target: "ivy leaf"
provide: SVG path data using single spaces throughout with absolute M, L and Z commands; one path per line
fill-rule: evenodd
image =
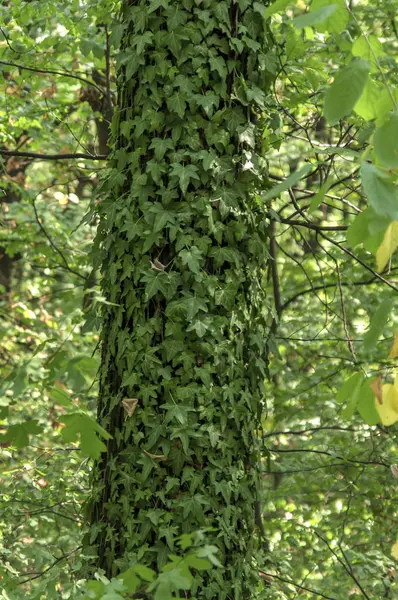
M 330 125 L 334 125 L 342 118 L 349 115 L 360 98 L 365 87 L 368 78 L 370 67 L 370 62 L 363 60 L 354 60 L 349 65 L 338 72 L 333 83 L 328 89 L 325 96 L 324 109 L 325 118 Z
M 185 113 L 187 104 L 184 97 L 181 92 L 177 91 L 167 99 L 166 103 L 169 110 L 178 114 L 182 119 Z
M 320 7 L 316 10 L 312 10 L 308 12 L 293 19 L 293 23 L 296 28 L 302 28 L 316 25 L 323 22 L 335 12 L 337 8 L 337 4 L 331 4 Z
M 144 34 L 136 36 L 134 36 L 133 41 L 133 45 L 135 46 L 137 55 L 139 55 L 143 53 L 145 49 L 145 47 L 151 43 L 153 38 L 153 33 L 147 30 Z
M 200 548 L 196 551 L 197 556 L 200 557 L 205 558 L 210 561 L 210 563 L 214 565 L 215 566 L 220 567 L 222 566 L 216 555 L 218 553 L 218 549 L 216 546 L 210 545 L 205 545 L 204 547 Z
M 384 125 L 376 129 L 374 136 L 374 147 L 377 158 L 387 167 L 391 169 L 394 169 L 398 167 L 398 111 L 395 111 Z
M 169 138 L 154 138 L 150 144 L 149 149 L 154 149 L 155 158 L 158 160 L 162 160 L 164 156 L 168 149 L 173 150 L 174 146 L 172 140 Z
M 217 71 L 221 78 L 221 79 L 225 79 L 228 73 L 226 64 L 224 59 L 222 56 L 216 55 L 218 56 L 210 56 L 209 62 L 212 70 Z
M 63 438 L 65 442 L 75 442 L 80 436 L 80 449 L 82 454 L 91 458 L 98 459 L 101 453 L 107 450 L 104 443 L 99 439 L 98 434 L 108 441 L 112 436 L 107 432 L 93 419 L 82 413 L 75 413 L 67 415 L 61 415 L 58 419 L 66 425 L 61 432 Z
M 193 273 L 198 274 L 200 273 L 200 265 L 203 259 L 203 254 L 196 246 L 192 246 L 189 250 L 182 250 L 179 254 L 184 265 L 188 265 L 189 268 Z
M 187 190 L 189 184 L 192 179 L 199 180 L 198 172 L 198 168 L 193 165 L 185 165 L 178 163 L 172 163 L 171 165 L 172 169 L 170 177 L 177 177 L 179 180 L 179 185 L 184 195 Z

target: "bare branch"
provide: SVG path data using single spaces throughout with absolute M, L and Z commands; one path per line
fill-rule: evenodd
M 51 154 L 44 154 L 29 152 L 7 151 L 0 148 L 0 155 L 3 156 L 19 157 L 23 157 L 41 160 L 55 160 L 78 159 L 86 159 L 98 161 L 98 160 L 102 161 L 107 160 L 108 156 L 106 155 L 95 155 L 80 153 Z
M 37 73 L 48 74 L 56 75 L 70 78 L 78 80 L 82 82 L 87 85 L 93 86 L 102 94 L 104 94 L 104 90 L 92 81 L 81 76 L 70 73 L 66 71 L 59 71 L 48 69 L 42 69 L 34 67 L 31 67 L 9 61 L 0 60 L 0 64 L 17 68 L 24 70 L 33 72 Z

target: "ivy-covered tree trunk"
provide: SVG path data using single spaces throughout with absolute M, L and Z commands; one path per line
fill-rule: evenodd
M 124 1 L 120 31 L 122 37 L 118 79 L 118 106 L 113 126 L 114 143 L 111 165 L 98 211 L 100 219 L 96 255 L 102 267 L 102 290 L 107 301 L 102 314 L 102 358 L 100 374 L 99 421 L 112 436 L 106 451 L 94 467 L 92 499 L 90 504 L 91 542 L 98 552 L 98 566 L 111 576 L 136 560 L 161 567 L 179 534 L 212 527 L 209 537 L 217 546 L 225 571 L 215 569 L 200 582 L 195 598 L 224 600 L 250 598 L 256 585 L 251 559 L 262 541 L 253 513 L 260 489 L 259 431 L 264 398 L 266 324 L 268 319 L 263 281 L 267 259 L 267 225 L 257 192 L 263 184 L 266 163 L 261 157 L 267 122 L 269 43 L 261 5 L 251 0 L 150 0 Z

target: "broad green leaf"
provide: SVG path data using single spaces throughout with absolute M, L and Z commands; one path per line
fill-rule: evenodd
M 338 392 L 336 396 L 336 400 L 338 403 L 342 403 L 348 400 L 351 402 L 352 398 L 356 399 L 360 388 L 363 382 L 364 378 L 363 374 L 358 372 L 353 374 L 349 379 L 345 381 L 343 385 Z
M 349 115 L 360 98 L 365 87 L 368 78 L 370 67 L 370 62 L 363 60 L 353 60 L 349 65 L 338 72 L 333 83 L 327 90 L 325 95 L 324 110 L 325 117 L 330 125 L 334 125 L 341 119 Z
M 380 417 L 376 408 L 375 403 L 375 397 L 373 392 L 369 384 L 369 380 L 366 380 L 361 387 L 360 391 L 358 404 L 357 408 L 358 412 L 368 426 L 373 426 L 380 422 Z
M 362 243 L 371 251 L 371 246 L 368 245 L 373 239 L 380 240 L 375 246 L 374 253 L 381 242 L 385 232 L 391 221 L 389 217 L 381 216 L 376 213 L 372 207 L 365 208 L 365 210 L 358 214 L 346 232 L 347 242 L 353 247 Z
M 355 105 L 354 109 L 357 114 L 365 120 L 369 121 L 375 119 L 377 116 L 377 103 L 379 102 L 380 96 L 383 90 L 383 87 L 375 82 L 373 79 L 369 78 L 365 86 L 362 94 L 358 101 Z
M 366 351 L 375 347 L 378 339 L 382 333 L 385 326 L 389 318 L 390 312 L 392 307 L 392 303 L 391 298 L 385 298 L 378 307 L 371 318 L 368 331 L 365 334 L 363 340 L 363 346 Z
M 57 387 L 55 387 L 50 391 L 49 395 L 50 399 L 54 401 L 57 404 L 67 407 L 73 406 L 73 404 L 71 400 L 69 395 L 63 390 Z
M 323 32 L 327 31 L 331 33 L 340 33 L 346 28 L 349 18 L 349 14 L 344 0 L 333 0 L 332 4 L 337 6 L 336 10 L 328 17 L 322 23 L 318 24 L 317 29 L 318 31 Z M 328 0 L 314 0 L 311 5 L 311 11 L 316 11 L 331 4 Z
M 69 442 L 77 441 L 80 436 L 80 450 L 83 455 L 91 457 L 95 459 L 99 458 L 100 454 L 106 450 L 105 444 L 99 439 L 98 434 L 105 439 L 111 439 L 112 436 L 107 432 L 92 418 L 82 413 L 74 413 L 67 415 L 61 415 L 58 419 L 66 425 L 61 431 L 64 441 Z
M 331 183 L 332 182 L 328 179 L 321 187 L 319 191 L 314 195 L 312 199 L 309 207 L 308 210 L 310 213 L 316 210 L 318 207 L 323 201 L 325 195 L 328 191 L 330 187 Z
M 371 163 L 363 163 L 360 168 L 361 184 L 371 206 L 377 214 L 383 217 L 387 217 L 391 220 L 398 220 L 398 188 L 394 184 L 391 178 L 383 171 Z
M 196 551 L 198 557 L 206 558 L 207 559 L 215 566 L 221 567 L 222 566 L 220 562 L 217 557 L 218 549 L 216 546 L 210 545 L 205 545 L 204 547 L 200 548 Z
M 276 1 L 266 8 L 264 13 L 263 14 L 264 18 L 268 19 L 271 16 L 276 13 L 284 11 L 284 10 L 288 5 L 293 3 L 293 0 L 276 0 Z
M 313 166 L 308 164 L 298 171 L 296 171 L 286 179 L 272 188 L 264 195 L 262 197 L 263 200 L 266 201 L 276 197 L 293 186 L 297 183 L 309 173 L 313 168 Z
M 389 261 L 391 257 L 394 253 L 398 247 L 398 221 L 393 221 L 389 226 L 386 231 L 382 242 L 376 252 L 376 259 L 377 267 L 378 271 L 382 271 Z
M 394 169 L 398 167 L 398 111 L 394 111 L 390 116 L 386 123 L 377 129 L 374 134 L 374 145 L 375 153 L 377 157 L 383 165 L 391 169 Z
M 14 425 L 10 425 L 7 430 L 5 434 L 0 434 L 0 441 L 10 441 L 12 445 L 19 449 L 25 447 L 29 445 L 29 435 L 41 433 L 44 429 L 38 424 L 38 420 L 29 420 L 22 423 Z
M 354 43 L 352 47 L 352 54 L 357 57 L 364 59 L 370 62 L 372 66 L 371 69 L 373 72 L 378 70 L 376 59 L 384 54 L 383 46 L 380 41 L 376 36 L 372 35 L 367 36 L 361 35 Z
M 396 105 L 398 102 L 398 89 L 390 85 L 390 90 L 384 88 L 381 92 L 375 108 L 376 116 L 376 124 L 378 127 L 384 124 L 384 123 L 389 116 L 390 112 L 396 109 Z
M 397 380 L 395 380 L 394 384 L 384 384 L 382 387 L 382 402 L 375 398 L 375 406 L 380 418 L 382 425 L 389 426 L 398 421 L 398 393 Z
M 337 8 L 337 4 L 330 4 L 321 7 L 316 10 L 312 10 L 308 12 L 293 19 L 293 25 L 297 28 L 302 28 L 317 25 L 323 22 L 335 12 Z

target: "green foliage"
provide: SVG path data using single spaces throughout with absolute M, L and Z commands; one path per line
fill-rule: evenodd
M 341 119 L 349 115 L 352 111 L 362 95 L 364 89 L 367 82 L 370 68 L 370 62 L 363 60 L 353 60 L 350 64 L 339 72 L 331 86 L 327 91 L 325 96 L 324 111 L 325 116 L 330 125 L 334 125 Z
M 198 598 L 246 598 L 258 588 L 254 562 L 262 537 L 255 523 L 254 506 L 260 495 L 261 468 L 258 436 L 264 391 L 266 352 L 265 339 L 268 310 L 264 287 L 268 232 L 265 210 L 255 198 L 266 183 L 266 164 L 261 154 L 262 140 L 267 137 L 268 107 L 274 105 L 268 91 L 271 78 L 265 59 L 273 49 L 257 3 L 216 3 L 209 0 L 202 4 L 123 4 L 121 20 L 124 30 L 119 58 L 118 93 L 121 100 L 113 121 L 114 149 L 96 210 L 100 221 L 94 254 L 102 272 L 103 320 L 99 410 L 100 425 L 113 437 L 93 469 L 93 491 L 87 512 L 93 529 L 84 546 L 99 554 L 98 565 L 111 578 L 137 560 L 162 571 L 152 595 L 156 600 L 192 587 L 189 569 L 200 563 L 187 561 L 165 569 L 166 556 L 174 550 L 176 536 L 205 527 L 210 529 L 209 538 L 225 570 L 197 573 L 191 593 Z M 125 411 L 129 399 L 137 399 L 131 417 Z
M 102 153 L 115 97 L 115 66 L 124 86 L 112 129 L 120 144 L 109 168 L 88 159 L 49 161 L 3 157 L 0 243 L 0 458 L 2 463 L 0 512 L 1 596 L 8 600 L 66 600 L 87 597 L 124 598 L 135 589 L 147 598 L 192 595 L 213 580 L 216 599 L 246 562 L 251 597 L 277 600 L 296 597 L 393 598 L 396 593 L 396 444 L 398 388 L 394 382 L 398 347 L 395 309 L 397 228 L 396 199 L 396 0 L 349 3 L 334 1 L 249 3 L 246 16 L 231 30 L 225 4 L 152 2 L 131 7 L 135 29 L 115 20 L 118 2 L 12 0 L 1 4 L 1 149 L 51 153 L 67 152 Z M 100 569 L 86 590 L 85 574 L 94 561 L 87 549 L 105 537 L 111 559 L 130 550 L 115 567 L 123 575 L 107 579 Z M 99 410 L 103 429 L 96 426 L 99 306 L 109 318 L 105 337 L 114 394 L 103 368 L 101 393 L 106 402 Z M 95 486 L 91 507 L 106 505 L 94 526 L 87 525 L 88 478 L 94 466 L 83 454 L 107 465 Z M 262 501 L 265 532 L 270 549 L 265 565 L 252 519 L 254 498 Z M 193 548 L 191 535 L 178 541 L 182 526 L 190 531 L 216 518 L 216 532 Z M 88 258 L 99 213 L 103 228 L 91 255 L 97 265 L 104 264 L 104 294 L 100 293 Z M 258 479 L 242 457 L 251 443 L 255 464 L 263 437 L 266 445 L 261 462 L 263 488 L 254 494 Z M 353 69 L 342 97 L 331 92 L 345 69 Z M 331 96 L 336 125 L 325 123 L 325 97 Z M 369 65 L 363 92 L 355 102 L 363 60 Z M 8 292 L 3 253 L 14 261 Z M 209 567 L 216 556 L 228 567 L 227 554 L 236 571 Z M 265 348 L 270 351 L 268 370 L 257 377 Z M 104 184 L 99 203 L 92 193 L 100 177 Z M 101 481 L 111 482 L 109 498 L 102 496 Z M 254 576 L 250 564 L 268 575 Z M 245 13 L 245 0 L 233 6 Z

